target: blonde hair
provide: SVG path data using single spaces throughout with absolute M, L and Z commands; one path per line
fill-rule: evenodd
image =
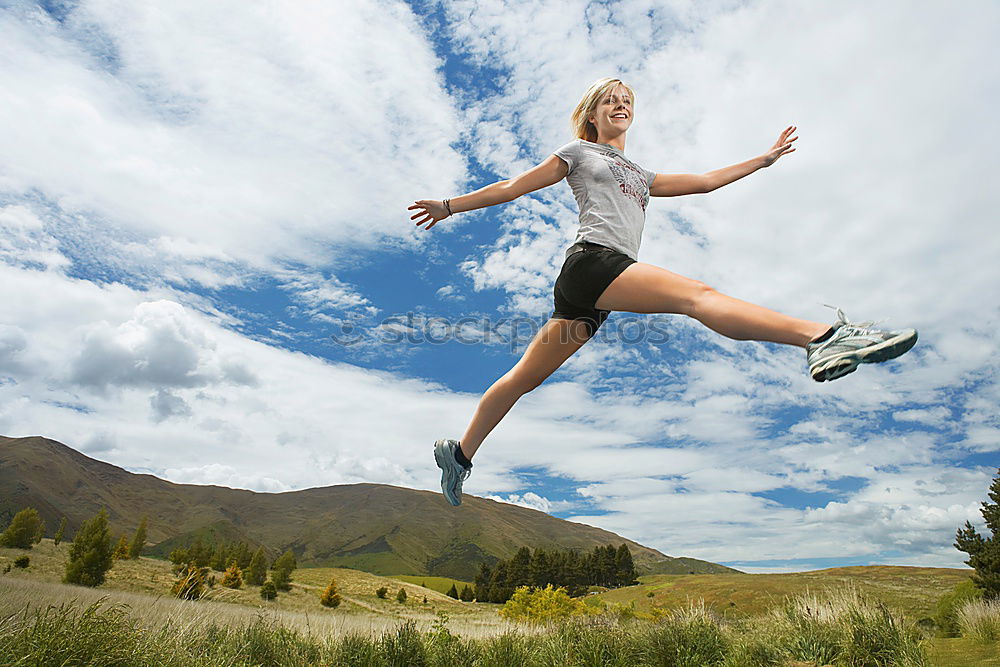
M 571 126 L 576 137 L 592 142 L 596 142 L 598 137 L 597 130 L 593 123 L 589 122 L 589 117 L 593 114 L 601 100 L 612 90 L 619 85 L 623 86 L 628 93 L 634 106 L 635 98 L 634 92 L 630 86 L 617 78 L 602 78 L 592 83 L 574 110 L 571 116 Z

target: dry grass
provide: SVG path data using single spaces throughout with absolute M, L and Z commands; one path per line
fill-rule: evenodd
M 1000 600 L 988 601 L 979 599 L 968 602 L 958 609 L 957 614 L 961 636 L 983 642 L 991 642 L 1000 641 Z

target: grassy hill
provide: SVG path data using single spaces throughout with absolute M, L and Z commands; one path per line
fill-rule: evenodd
M 608 603 L 635 604 L 637 609 L 646 610 L 654 606 L 670 609 L 686 606 L 692 600 L 703 599 L 708 607 L 725 617 L 751 616 L 761 614 L 781 603 L 787 597 L 809 593 L 822 594 L 852 586 L 883 601 L 893 609 L 897 609 L 912 621 L 931 616 L 937 600 L 961 581 L 971 577 L 972 570 L 892 566 L 859 566 L 836 568 L 798 573 L 767 574 L 653 575 L 639 577 L 639 585 L 600 593 L 600 598 Z
M 0 521 L 6 522 L 15 512 L 30 505 L 40 511 L 51 537 L 62 515 L 68 518 L 67 534 L 71 536 L 82 522 L 106 506 L 114 534 L 132 533 L 143 516 L 148 516 L 149 554 L 166 556 L 172 548 L 200 536 L 206 539 L 243 540 L 252 546 L 265 545 L 272 558 L 291 548 L 302 565 L 354 568 L 379 574 L 433 575 L 472 580 L 482 564 L 511 557 L 519 547 L 590 550 L 597 545 L 628 543 L 639 572 L 693 571 L 732 572 L 731 568 L 692 559 L 677 559 L 593 526 L 561 520 L 539 511 L 466 495 L 461 507 L 451 507 L 436 493 L 375 484 L 338 485 L 283 493 L 260 493 L 224 487 L 176 484 L 145 474 L 136 474 L 88 457 L 60 443 L 40 437 L 10 438 L 0 436 Z

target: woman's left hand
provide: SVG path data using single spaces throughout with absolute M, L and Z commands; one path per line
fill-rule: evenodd
M 794 126 L 790 126 L 781 133 L 778 139 L 769 151 L 763 155 L 764 161 L 764 167 L 770 166 L 780 157 L 784 154 L 794 152 L 796 149 L 792 147 L 792 143 L 799 137 L 796 136 L 788 138 L 797 128 Z

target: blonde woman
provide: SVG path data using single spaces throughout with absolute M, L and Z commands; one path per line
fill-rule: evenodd
M 453 214 L 508 202 L 566 178 L 579 205 L 580 225 L 573 244 L 566 250 L 564 262 L 554 287 L 554 312 L 530 343 L 519 362 L 485 392 L 461 440 L 440 440 L 435 443 L 435 459 L 442 472 L 442 491 L 452 506 L 461 503 L 462 484 L 471 472 L 471 460 L 484 440 L 519 398 L 542 383 L 593 336 L 611 311 L 683 314 L 732 339 L 766 341 L 805 348 L 811 377 L 819 382 L 837 379 L 854 371 L 859 364 L 883 362 L 903 354 L 915 344 L 918 334 L 912 329 L 889 331 L 873 329 L 871 323 L 850 324 L 838 308 L 834 326 L 788 316 L 720 293 L 705 284 L 637 260 L 648 197 L 668 197 L 710 192 L 775 163 L 778 159 L 795 151 L 794 125 L 785 129 L 771 148 L 750 160 L 702 174 L 661 174 L 647 170 L 625 156 L 626 134 L 634 119 L 635 92 L 619 79 L 605 78 L 593 83 L 571 115 L 576 137 L 538 165 L 516 177 L 452 199 L 417 201 L 407 209 L 417 211 L 410 218 L 426 230 Z

